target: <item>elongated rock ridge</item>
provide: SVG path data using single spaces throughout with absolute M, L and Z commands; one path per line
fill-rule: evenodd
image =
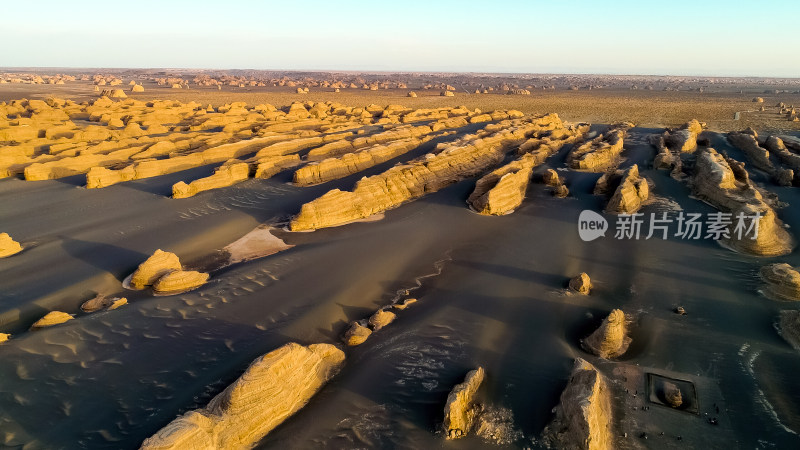
M 631 340 L 628 334 L 626 319 L 625 315 L 622 310 L 614 309 L 604 320 L 600 327 L 588 337 L 582 341 L 584 348 L 592 353 L 605 359 L 615 358 L 624 354 L 627 350 Z
M 560 402 L 556 409 L 556 416 L 543 432 L 543 441 L 552 448 L 565 449 L 610 450 L 613 446 L 611 396 L 607 382 L 594 366 L 579 357 L 576 361 L 568 383 L 560 397 Z
M 172 421 L 154 435 L 143 442 L 141 449 L 145 450 L 186 449 L 207 449 L 250 448 L 282 422 L 302 408 L 343 365 L 345 356 L 342 351 L 329 344 L 314 344 L 307 347 L 294 343 L 289 343 L 255 360 L 239 378 L 209 402 L 205 408 L 190 411 Z
M 727 136 L 728 141 L 743 152 L 753 166 L 770 174 L 777 184 L 785 186 L 791 186 L 794 176 L 794 172 L 790 169 L 786 169 L 775 166 L 769 159 L 769 151 L 759 145 L 755 136 L 746 132 L 730 132 Z
M 0 258 L 11 256 L 18 253 L 22 251 L 22 247 L 19 242 L 13 240 L 9 234 L 5 233 L 0 233 Z
M 407 201 L 416 199 L 456 182 L 479 173 L 487 168 L 500 162 L 513 145 L 521 143 L 535 132 L 564 126 L 556 114 L 550 114 L 531 118 L 510 120 L 488 125 L 480 132 L 437 147 L 437 152 L 394 167 L 378 175 L 361 179 L 352 191 L 332 190 L 317 199 L 303 205 L 299 214 L 292 219 L 290 226 L 292 231 L 311 230 L 340 225 L 376 214 L 398 206 Z
M 473 425 L 474 420 L 481 407 L 474 403 L 474 398 L 479 388 L 485 377 L 485 370 L 481 367 L 467 373 L 464 382 L 457 385 L 452 389 L 448 396 L 444 411 L 444 419 L 443 428 L 447 439 L 454 439 L 462 437 L 469 433 Z
M 43 317 L 32 324 L 30 328 L 31 330 L 35 330 L 44 328 L 60 324 L 74 319 L 74 317 L 67 313 L 59 311 L 51 311 Z
M 568 156 L 567 160 L 569 167 L 576 170 L 580 170 L 592 172 L 601 172 L 616 167 L 619 163 L 621 154 L 623 150 L 623 140 L 626 135 L 630 124 L 621 124 L 613 127 L 606 132 L 594 138 L 571 150 Z
M 736 250 L 751 254 L 763 256 L 775 256 L 791 253 L 795 240 L 785 228 L 772 207 L 764 201 L 762 194 L 752 183 L 742 165 L 734 160 L 724 157 L 712 148 L 698 150 L 691 186 L 695 195 L 723 212 L 732 214 L 732 223 L 727 227 L 728 237 L 722 236 L 721 242 Z M 760 215 L 757 225 L 757 235 L 753 232 L 737 232 L 736 226 L 739 222 L 736 218 L 740 213 L 743 218 Z M 752 220 L 748 219 L 743 221 L 748 227 Z

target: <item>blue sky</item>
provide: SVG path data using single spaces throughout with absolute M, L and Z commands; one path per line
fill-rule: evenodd
M 710 75 L 800 77 L 800 1 L 651 1 L 465 1 L 268 1 L 103 1 L 7 1 L 2 8 L 0 31 L 0 66 L 229 68 L 323 70 L 440 71 Z

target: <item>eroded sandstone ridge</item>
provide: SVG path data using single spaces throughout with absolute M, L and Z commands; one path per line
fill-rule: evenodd
M 407 201 L 415 199 L 476 174 L 501 161 L 510 148 L 523 142 L 535 132 L 554 129 L 563 126 L 557 115 L 549 114 L 530 118 L 507 120 L 488 125 L 476 134 L 466 135 L 451 143 L 437 145 L 437 152 L 391 168 L 381 174 L 364 178 L 357 183 L 353 191 L 332 190 L 315 200 L 303 205 L 299 214 L 292 219 L 290 226 L 292 231 L 310 230 L 340 225 L 391 209 Z
M 648 200 L 650 191 L 648 181 L 639 175 L 638 165 L 634 164 L 628 169 L 606 172 L 598 181 L 595 187 L 595 195 L 601 195 L 606 194 L 613 189 L 613 193 L 606 207 L 606 212 L 614 214 L 631 214 L 639 210 L 644 203 Z
M 794 176 L 794 170 L 777 167 L 769 160 L 769 151 L 759 145 L 755 135 L 747 132 L 730 132 L 727 136 L 728 141 L 744 153 L 753 166 L 770 174 L 777 184 L 789 187 L 792 183 Z
M 174 271 L 180 271 L 182 267 L 177 255 L 157 249 L 147 260 L 140 264 L 136 271 L 132 275 L 130 281 L 130 287 L 134 289 L 143 289 L 154 284 L 158 279 L 167 274 Z
M 765 293 L 770 296 L 783 300 L 800 300 L 800 273 L 790 265 L 785 263 L 776 263 L 767 265 L 761 268 L 760 274 L 765 283 Z
M 32 324 L 30 328 L 31 330 L 35 330 L 52 326 L 67 322 L 74 319 L 74 317 L 67 313 L 59 311 L 51 311 L 43 317 Z
M 588 337 L 582 341 L 584 348 L 596 355 L 606 359 L 614 358 L 623 355 L 627 350 L 632 338 L 628 336 L 628 327 L 625 314 L 622 310 L 614 309 L 604 320 L 599 328 Z
M 751 182 L 742 164 L 725 157 L 712 148 L 698 150 L 691 184 L 695 195 L 723 212 L 731 213 L 734 219 L 728 228 L 728 238 L 723 237 L 721 241 L 733 249 L 752 254 L 766 256 L 782 255 L 791 252 L 795 241 L 778 218 L 773 208 L 765 202 L 761 193 Z M 752 239 L 754 233 L 746 234 L 742 233 L 741 240 L 735 230 L 736 222 L 735 217 L 741 213 L 745 218 L 760 214 L 756 239 Z
M 179 293 L 191 290 L 203 285 L 209 279 L 209 274 L 196 271 L 175 270 L 168 273 L 159 278 L 153 285 L 153 290 L 156 294 L 165 295 Z
M 447 400 L 444 410 L 444 419 L 443 428 L 447 439 L 455 439 L 465 436 L 472 428 L 475 417 L 480 411 L 480 407 L 474 402 L 474 398 L 479 388 L 485 377 L 485 370 L 481 367 L 467 373 L 464 381 L 453 388 L 449 394 Z
M 568 156 L 567 161 L 570 168 L 577 170 L 583 170 L 593 172 L 601 172 L 616 167 L 620 161 L 620 156 L 623 150 L 623 140 L 632 124 L 619 124 L 613 126 L 607 131 L 571 150 Z
M 7 257 L 13 255 L 22 251 L 22 247 L 19 242 L 13 240 L 9 234 L 5 233 L 0 233 L 0 258 Z
M 590 277 L 584 271 L 571 279 L 570 280 L 568 286 L 572 291 L 582 294 L 587 295 L 589 294 L 592 288 L 592 285 Z
M 611 397 L 607 381 L 597 370 L 594 366 L 579 357 L 576 362 L 568 383 L 560 397 L 560 402 L 556 409 L 556 415 L 552 422 L 548 424 L 543 433 L 543 441 L 552 448 L 567 449 L 605 450 L 613 448 L 613 440 L 611 428 Z
M 153 436 L 144 441 L 141 448 L 151 450 L 176 449 L 199 449 L 250 448 L 282 422 L 303 407 L 340 368 L 344 362 L 345 356 L 342 351 L 329 344 L 314 344 L 307 347 L 294 343 L 289 343 L 255 360 L 238 379 L 210 401 L 205 408 L 190 411 L 172 421 Z
M 536 133 L 519 147 L 518 152 L 521 156 L 507 164 L 490 172 L 479 179 L 474 190 L 467 201 L 473 210 L 485 215 L 503 215 L 511 212 L 522 204 L 534 168 L 542 164 L 551 156 L 559 151 L 564 145 L 574 143 L 588 131 L 588 124 L 559 126 L 554 129 Z M 556 173 L 557 182 L 554 186 L 563 186 Z
M 693 119 L 676 129 L 669 129 L 663 133 L 665 145 L 671 150 L 678 153 L 693 153 L 697 148 L 697 138 L 706 126 L 706 124 Z
M 780 312 L 779 325 L 779 329 L 780 333 L 786 341 L 792 345 L 796 350 L 800 351 L 800 311 L 796 310 L 783 310 Z

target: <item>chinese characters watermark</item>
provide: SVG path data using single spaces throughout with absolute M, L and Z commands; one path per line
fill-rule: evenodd
M 676 214 L 667 212 L 646 214 L 642 213 L 616 215 L 614 238 L 622 240 L 657 239 L 667 240 L 671 237 L 687 240 L 710 239 L 714 240 L 729 239 L 758 239 L 758 225 L 762 214 L 758 213 L 750 215 L 740 212 L 736 214 L 723 212 L 703 213 L 686 213 L 681 211 Z M 579 234 L 582 240 L 591 241 L 605 235 L 609 228 L 608 222 L 602 215 L 590 210 L 583 210 L 579 217 Z

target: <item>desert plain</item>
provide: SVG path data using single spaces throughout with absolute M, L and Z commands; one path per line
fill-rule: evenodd
M 800 161 L 800 79 L 413 73 L 1 69 L 0 76 L 0 358 L 0 445 L 4 448 L 620 448 L 796 448 L 800 443 L 800 280 L 798 252 Z M 758 236 L 741 238 L 732 222 L 716 238 L 679 236 L 675 223 L 665 238 L 651 237 L 615 237 L 614 223 L 633 213 L 645 218 L 719 214 L 759 216 Z M 609 223 L 605 236 L 585 242 L 579 233 L 579 215 L 589 209 Z

